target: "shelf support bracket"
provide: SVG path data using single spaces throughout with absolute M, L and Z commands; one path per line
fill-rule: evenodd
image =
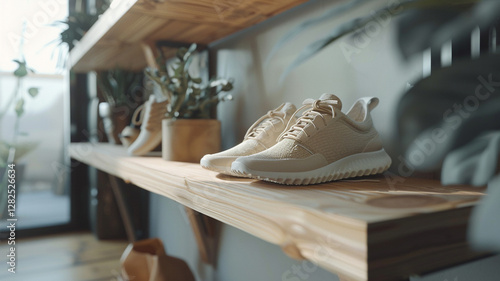
M 219 239 L 220 229 L 220 222 L 212 218 L 202 214 L 187 207 L 184 207 L 185 211 L 191 225 L 196 241 L 199 250 L 200 256 L 203 262 L 210 264 L 216 267 L 217 253 Z

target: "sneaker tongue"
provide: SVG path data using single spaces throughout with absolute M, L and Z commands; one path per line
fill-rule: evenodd
M 337 102 L 338 103 L 335 105 L 333 106 L 340 110 L 342 109 L 342 103 L 340 99 L 336 95 L 327 93 L 325 93 L 320 96 L 319 100 L 336 100 Z
M 296 108 L 292 103 L 288 102 L 287 102 L 283 104 L 279 110 L 279 112 L 285 113 L 283 114 L 286 116 L 287 116 L 295 113 L 296 109 Z

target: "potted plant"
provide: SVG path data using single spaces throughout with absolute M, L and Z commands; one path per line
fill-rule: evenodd
M 220 121 L 212 118 L 216 107 L 220 101 L 231 100 L 232 96 L 225 93 L 233 89 L 233 82 L 229 79 L 212 79 L 204 84 L 201 78 L 191 76 L 189 69 L 197 48 L 197 44 L 193 44 L 188 48 L 180 48 L 176 55 L 176 61 L 169 71 L 164 59 L 160 59 L 159 69 L 146 69 L 145 74 L 160 86 L 163 95 L 168 99 L 167 112 L 162 123 L 162 155 L 165 160 L 192 162 L 198 162 L 204 154 L 220 151 Z
M 121 144 L 119 136 L 122 131 L 129 123 L 131 112 L 143 102 L 142 82 L 143 74 L 129 71 L 120 68 L 116 68 L 112 70 L 97 72 L 97 81 L 102 97 L 105 101 L 100 103 L 99 108 L 99 114 L 103 119 L 105 132 L 110 143 Z
M 20 124 L 20 120 L 24 113 L 25 102 L 27 96 L 33 98 L 38 95 L 38 88 L 30 88 L 25 92 L 23 89 L 22 85 L 24 78 L 32 70 L 28 68 L 26 63 L 23 58 L 22 60 L 13 60 L 19 65 L 13 73 L 16 78 L 16 86 L 14 91 L 7 101 L 5 107 L 0 108 L 0 124 L 7 113 L 11 110 L 15 112 L 15 116 L 13 132 L 10 140 L 0 139 L 0 218 L 4 218 L 6 216 L 7 204 L 7 178 L 7 165 L 11 164 L 15 164 L 17 186 L 21 186 L 19 183 L 23 177 L 24 165 L 18 163 L 21 157 L 32 151 L 37 146 L 37 142 L 19 142 L 18 137 L 23 134 L 19 129 Z
M 77 42 L 81 40 L 86 33 L 106 10 L 109 8 L 111 0 L 97 0 L 95 3 L 95 11 L 92 13 L 85 12 L 85 7 L 84 9 L 85 2 L 80 2 L 81 6 L 75 7 L 75 10 L 70 11 L 68 16 L 66 19 L 57 21 L 51 25 L 57 27 L 61 29 L 59 37 L 51 42 L 61 47 L 58 53 L 58 64 L 63 68 L 67 58 L 68 52 L 72 50 Z M 64 47 L 67 46 L 67 49 Z

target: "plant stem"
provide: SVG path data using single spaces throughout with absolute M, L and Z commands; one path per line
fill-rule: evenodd
M 175 105 L 172 109 L 170 113 L 170 118 L 172 118 L 176 115 L 174 114 L 179 111 L 181 107 L 181 106 L 184 102 L 186 97 L 186 93 L 182 94 L 179 94 Z
M 9 164 L 14 163 L 16 150 L 17 140 L 19 132 L 19 125 L 20 117 L 16 115 L 16 118 L 14 126 L 14 133 L 11 144 L 9 144 L 9 154 L 7 162 Z
M 17 81 L 16 86 L 14 92 L 8 101 L 4 109 L 5 110 L 0 111 L 0 121 L 3 119 L 4 115 L 5 115 L 17 96 L 17 94 L 19 91 L 21 84 L 21 78 L 17 77 Z
M 12 141 L 9 145 L 9 154 L 7 163 L 10 164 L 14 162 L 17 142 L 18 137 L 19 133 L 19 127 L 20 117 L 16 112 L 16 119 L 14 125 L 14 130 L 13 134 Z M 15 100 L 18 100 L 21 93 L 20 91 L 22 79 L 23 78 L 19 77 L 17 79 L 17 83 L 15 97 L 16 95 Z
M 16 119 L 14 125 L 14 134 L 12 139 L 12 143 L 7 144 L 9 148 L 9 152 L 6 163 L 8 165 L 13 163 L 15 158 L 16 150 L 16 145 L 17 139 L 19 132 L 19 121 L 20 117 L 16 112 Z M 6 197 L 7 197 L 5 193 L 7 190 L 8 166 L 6 166 L 4 171 L 0 185 L 0 213 L 3 217 L 3 213 L 5 206 L 6 201 L 7 203 Z M 16 99 L 20 93 L 21 83 L 21 77 L 17 77 L 16 89 L 10 101 L 9 100 L 9 105 Z M 8 106 L 1 116 L 2 118 L 8 109 L 11 106 Z
M 6 166 L 1 179 L 0 186 L 0 216 L 3 217 L 6 215 L 3 213 L 6 208 L 7 202 L 7 186 L 8 180 L 7 182 L 8 172 L 8 166 Z

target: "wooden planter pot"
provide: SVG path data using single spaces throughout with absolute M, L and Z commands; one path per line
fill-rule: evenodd
M 206 154 L 214 153 L 220 151 L 221 141 L 221 128 L 220 121 L 215 119 L 180 119 L 174 120 L 165 118 L 162 122 L 162 156 L 164 160 L 198 163 L 202 157 Z

